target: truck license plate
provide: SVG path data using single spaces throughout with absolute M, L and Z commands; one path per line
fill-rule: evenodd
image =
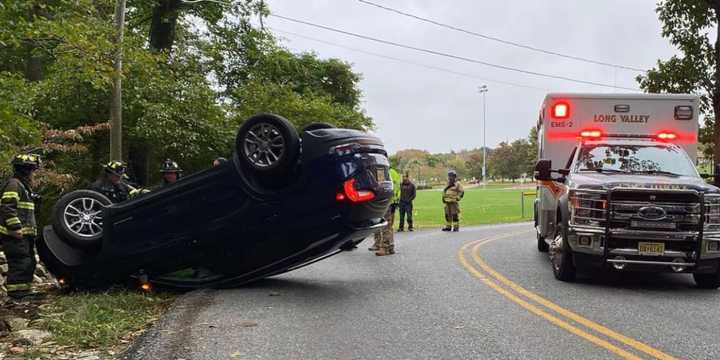
M 665 245 L 664 243 L 644 242 L 638 242 L 638 249 L 639 255 L 652 256 L 662 256 L 664 253 Z

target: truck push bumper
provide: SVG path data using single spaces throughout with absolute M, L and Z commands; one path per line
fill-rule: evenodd
M 627 199 L 638 196 L 642 198 L 642 193 L 650 193 L 654 191 L 639 189 L 619 189 L 607 191 L 607 209 L 603 213 L 604 219 L 598 218 L 594 226 L 580 225 L 570 222 L 568 229 L 568 240 L 578 267 L 611 267 L 617 270 L 626 270 L 660 272 L 679 272 L 708 273 L 717 271 L 720 260 L 720 240 L 720 232 L 704 232 L 705 209 L 703 194 L 693 191 L 673 191 L 673 196 L 687 196 L 692 200 L 682 204 L 670 204 L 656 203 L 657 206 L 667 206 L 668 212 L 693 209 L 681 215 L 672 214 L 686 222 L 671 223 L 673 230 L 642 228 L 632 225 L 662 226 L 638 221 L 627 210 L 646 202 L 639 199 L 636 204 Z M 691 218 L 696 220 L 693 224 L 686 221 Z

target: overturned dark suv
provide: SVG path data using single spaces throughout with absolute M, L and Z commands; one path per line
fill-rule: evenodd
M 313 124 L 299 133 L 282 117 L 263 113 L 246 121 L 238 131 L 234 153 L 231 161 L 184 178 L 176 183 L 122 203 L 113 204 L 101 194 L 86 190 L 78 190 L 65 195 L 55 206 L 53 225 L 45 227 L 39 249 L 42 259 L 53 273 L 66 284 L 76 287 L 98 287 L 135 277 L 172 285 L 188 287 L 237 285 L 292 270 L 352 247 L 385 225 L 384 214 L 391 200 L 393 189 L 388 175 L 389 163 L 382 143 L 378 138 L 356 130 L 340 129 L 324 124 Z M 166 274 L 193 267 L 207 269 L 213 275 L 180 280 L 168 278 Z

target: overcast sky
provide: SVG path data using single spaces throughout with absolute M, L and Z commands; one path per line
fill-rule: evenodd
M 475 148 L 482 145 L 482 98 L 477 87 L 487 83 L 487 145 L 494 146 L 502 141 L 525 137 L 537 120 L 540 106 L 546 92 L 628 92 L 620 90 L 545 78 L 503 70 L 376 43 L 270 17 L 266 22 L 283 40 L 284 45 L 294 51 L 315 51 L 319 56 L 340 58 L 353 64 L 353 70 L 362 74 L 363 107 L 377 124 L 377 132 L 390 152 L 409 148 L 424 149 L 434 152 Z M 666 59 L 676 51 L 660 36 L 661 26 L 655 12 L 656 0 L 615 0 L 593 1 L 565 0 L 484 1 L 472 0 L 369 0 L 377 3 L 479 33 L 561 53 L 639 68 L 651 68 L 658 58 Z M 637 89 L 636 72 L 571 60 L 509 46 L 446 29 L 351 0 L 266 0 L 271 11 L 281 15 L 395 42 L 521 69 Z M 464 76 L 374 56 L 365 51 L 465 74 Z M 352 48 L 352 50 L 278 31 L 286 31 Z M 519 84 L 533 88 L 512 86 L 490 80 Z

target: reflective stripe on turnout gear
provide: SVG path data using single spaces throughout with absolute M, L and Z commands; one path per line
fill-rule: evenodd
M 9 218 L 6 220 L 6 224 L 9 226 L 20 224 L 22 223 L 18 217 L 11 217 L 13 218 Z
M 20 201 L 20 197 L 18 192 L 4 192 L 2 196 L 2 199 L 15 199 L 16 201 Z
M 37 235 L 37 231 L 35 228 L 29 227 L 25 227 L 21 229 L 19 229 L 23 235 L 28 235 L 35 236 Z M 7 235 L 9 235 L 9 232 L 7 228 L 3 226 L 0 226 L 0 234 Z
M 25 202 L 19 201 L 17 207 L 20 209 L 34 210 L 35 208 L 35 204 L 32 202 Z
M 31 283 L 21 283 L 19 284 L 6 284 L 6 288 L 8 292 L 16 291 L 20 291 L 31 290 L 32 286 Z

